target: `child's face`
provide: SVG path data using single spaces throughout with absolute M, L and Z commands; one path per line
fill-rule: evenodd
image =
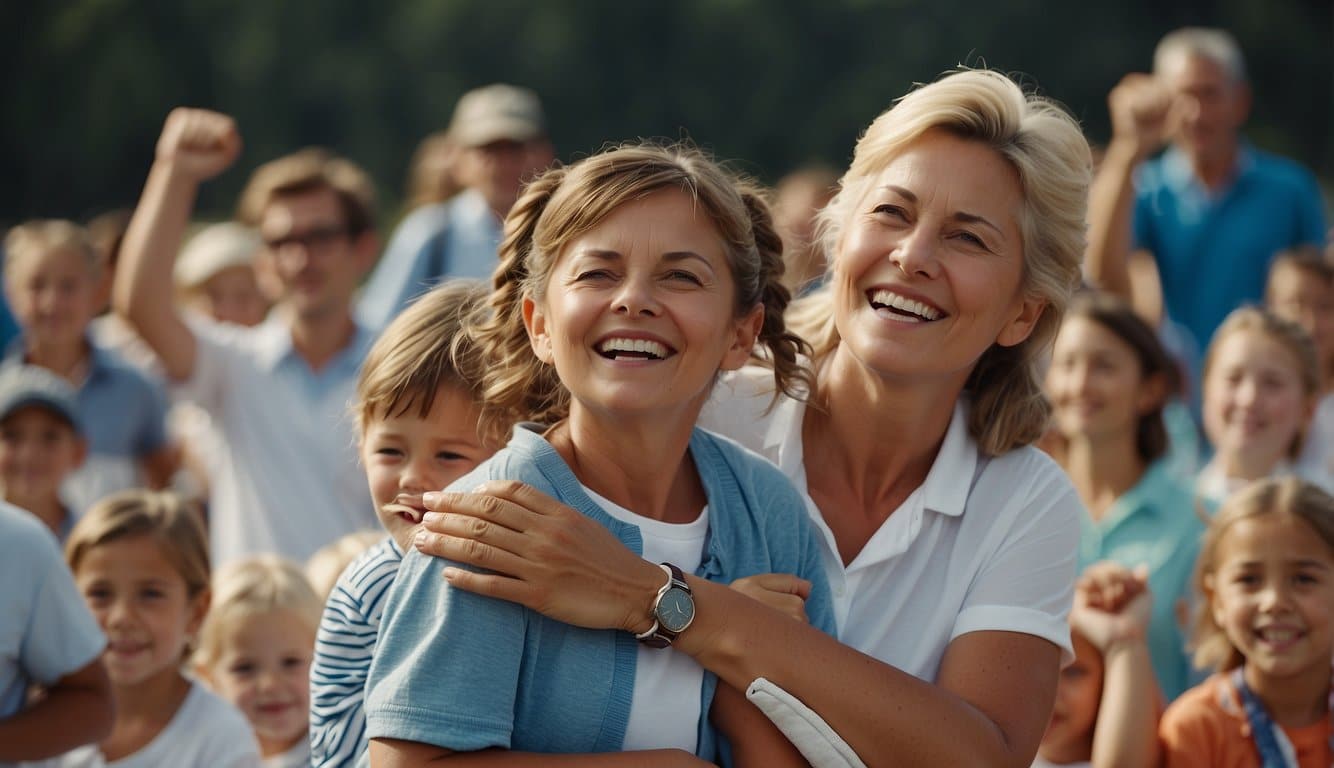
M 1329 371 L 1334 362 L 1334 287 L 1319 277 L 1293 267 L 1276 269 L 1270 279 L 1267 292 L 1267 304 L 1274 313 L 1303 327 L 1313 338 L 1320 357 L 1323 371 Z
M 192 294 L 200 311 L 217 321 L 245 326 L 255 326 L 263 320 L 267 311 L 267 303 L 259 288 L 255 270 L 247 266 L 236 266 L 222 270 L 210 278 Z
M 1237 521 L 1231 525 L 1217 544 L 1216 569 L 1205 580 L 1213 619 L 1247 661 L 1248 673 L 1262 675 L 1269 680 L 1298 679 L 1315 673 L 1328 677 L 1334 642 L 1330 618 L 1334 615 L 1334 553 L 1318 533 L 1304 520 L 1287 514 L 1267 514 Z
M 165 555 L 160 544 L 154 537 L 145 534 L 128 536 L 95 546 L 86 552 L 75 574 L 76 584 L 109 641 L 103 660 L 112 684 L 119 687 L 135 686 L 157 676 L 177 674 L 188 641 L 198 629 L 206 610 L 208 597 L 205 592 L 190 598 L 183 576 Z
M 412 530 L 425 511 L 420 495 L 428 491 L 439 491 L 489 458 L 495 449 L 478 437 L 479 408 L 468 392 L 448 384 L 439 389 L 426 418 L 420 418 L 415 407 L 402 414 L 368 420 L 362 440 L 361 451 L 373 501 L 382 524 L 405 551 Z
M 1299 361 L 1287 348 L 1261 331 L 1245 330 L 1231 333 L 1222 339 L 1216 350 L 1203 386 L 1203 416 L 1205 432 L 1220 455 L 1245 458 L 1248 464 L 1272 467 L 1289 452 L 1293 442 L 1308 420 L 1313 406 L 1311 393 L 1306 392 L 1301 379 Z
M 267 613 L 250 616 L 226 633 L 222 640 L 222 649 L 206 673 L 211 686 L 218 694 L 241 710 L 256 732 L 265 756 L 283 752 L 306 736 L 309 719 L 309 672 L 315 641 L 315 629 L 308 619 L 288 610 L 275 610 Z
M 71 249 L 56 249 L 18 261 L 10 267 L 6 276 L 6 289 L 13 313 L 31 342 L 45 346 L 81 344 L 86 327 L 96 313 L 98 300 L 95 270 L 89 263 L 87 255 Z
M 1088 761 L 1091 757 L 1093 732 L 1101 698 L 1104 670 L 1101 656 L 1089 641 L 1079 634 L 1072 633 L 1075 660 L 1061 672 L 1051 719 L 1040 745 L 1039 752 L 1044 758 L 1061 763 Z
M 684 192 L 666 189 L 618 207 L 604 221 L 566 246 L 553 266 L 543 302 L 524 299 L 525 320 L 533 348 L 540 359 L 553 366 L 573 398 L 573 406 L 616 416 L 693 407 L 697 412 L 719 370 L 739 368 L 746 361 L 764 313 L 758 308 L 737 319 L 734 310 L 735 282 L 718 232 Z
M 1093 439 L 1134 434 L 1140 417 L 1159 402 L 1162 394 L 1145 385 L 1139 361 L 1132 347 L 1100 323 L 1085 316 L 1072 316 L 1064 322 L 1056 338 L 1046 382 L 1058 430 L 1067 437 L 1085 436 Z
M 59 487 L 64 478 L 82 463 L 86 445 L 66 420 L 44 407 L 33 405 L 18 409 L 0 422 L 0 482 L 6 500 L 24 507 L 24 501 L 33 504 L 49 504 L 58 501 Z

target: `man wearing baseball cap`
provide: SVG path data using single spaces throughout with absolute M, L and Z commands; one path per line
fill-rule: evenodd
M 61 487 L 66 478 L 83 463 L 88 449 L 75 391 L 70 384 L 45 368 L 29 365 L 15 365 L 0 371 L 0 495 L 7 502 L 25 509 L 43 523 L 63 542 L 80 512 L 67 507 L 61 495 Z
M 407 303 L 444 277 L 489 278 L 495 267 L 502 222 L 527 180 L 551 163 L 553 154 L 540 101 L 532 90 L 505 84 L 492 84 L 465 93 L 456 105 L 447 135 L 456 148 L 455 172 L 465 191 L 450 200 L 416 208 L 397 228 L 364 291 L 359 307 L 360 319 L 370 327 L 384 327 Z

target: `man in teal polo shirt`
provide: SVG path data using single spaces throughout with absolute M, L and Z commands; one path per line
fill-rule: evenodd
M 1108 96 L 1114 133 L 1090 196 L 1088 277 L 1102 288 L 1130 297 L 1138 310 L 1154 323 L 1169 318 L 1201 350 L 1227 313 L 1241 304 L 1260 301 L 1270 260 L 1277 251 L 1301 244 L 1323 244 L 1326 235 L 1320 193 L 1313 175 L 1297 163 L 1253 148 L 1239 133 L 1252 103 L 1240 49 L 1231 34 L 1217 29 L 1187 28 L 1170 33 L 1156 46 L 1153 75 L 1128 74 Z M 1159 157 L 1149 159 L 1166 141 L 1171 145 Z

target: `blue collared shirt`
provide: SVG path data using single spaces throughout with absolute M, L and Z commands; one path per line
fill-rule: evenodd
M 359 320 L 371 328 L 382 328 L 414 299 L 444 278 L 471 278 L 489 280 L 498 263 L 497 252 L 502 233 L 501 225 L 480 192 L 468 190 L 445 202 L 420 207 L 411 212 L 396 229 L 375 270 L 364 289 L 358 305 Z
M 630 713 L 638 644 L 628 632 L 584 629 L 549 619 L 515 604 L 452 589 L 440 574 L 449 562 L 412 551 L 406 555 L 387 602 L 368 682 L 365 708 L 368 737 L 416 741 L 463 752 L 495 747 L 546 754 L 620 751 Z M 764 572 L 790 573 L 813 582 L 806 609 L 811 625 L 832 634 L 834 622 L 830 593 L 820 560 L 819 545 L 799 494 L 775 466 L 726 439 L 696 428 L 689 449 L 709 499 L 709 532 L 698 576 L 721 583 Z M 492 478 L 524 481 L 601 523 L 637 554 L 643 546 L 639 528 L 612 517 L 590 498 L 556 451 L 538 434 L 518 427 L 508 446 L 450 488 L 467 491 Z M 698 755 L 714 760 L 717 738 L 707 716 L 718 678 L 706 671 L 701 692 Z
M 1321 195 L 1313 175 L 1293 161 L 1241 145 L 1234 180 L 1221 190 L 1211 192 L 1196 178 L 1187 157 L 1174 147 L 1139 168 L 1132 229 L 1135 248 L 1152 252 L 1159 269 L 1167 313 L 1192 334 L 1198 347 L 1203 349 L 1224 317 L 1237 306 L 1261 300 L 1270 262 L 1277 251 L 1303 244 L 1323 244 L 1326 237 Z
M 1174 477 L 1166 463 L 1159 461 L 1150 466 L 1135 485 L 1118 499 L 1098 522 L 1085 515 L 1081 520 L 1079 571 L 1100 560 L 1111 560 L 1132 568 L 1142 564 L 1149 569 L 1148 585 L 1153 595 L 1153 606 L 1147 640 L 1156 678 L 1163 693 L 1169 701 L 1199 680 L 1192 674 L 1181 607 L 1192 599 L 1191 581 L 1201 536 L 1204 532 L 1203 509 L 1190 489 Z

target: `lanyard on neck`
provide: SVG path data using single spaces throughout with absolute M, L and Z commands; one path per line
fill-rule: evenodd
M 1262 768 L 1298 768 L 1295 748 L 1281 728 L 1273 722 L 1258 697 L 1248 686 L 1244 677 L 1244 667 L 1237 667 L 1232 671 L 1230 676 L 1233 686 L 1239 694 L 1251 731 L 1252 739 L 1259 753 Z M 1331 686 L 1329 715 L 1334 718 L 1334 686 Z M 1330 738 L 1330 753 L 1334 757 L 1334 733 Z

